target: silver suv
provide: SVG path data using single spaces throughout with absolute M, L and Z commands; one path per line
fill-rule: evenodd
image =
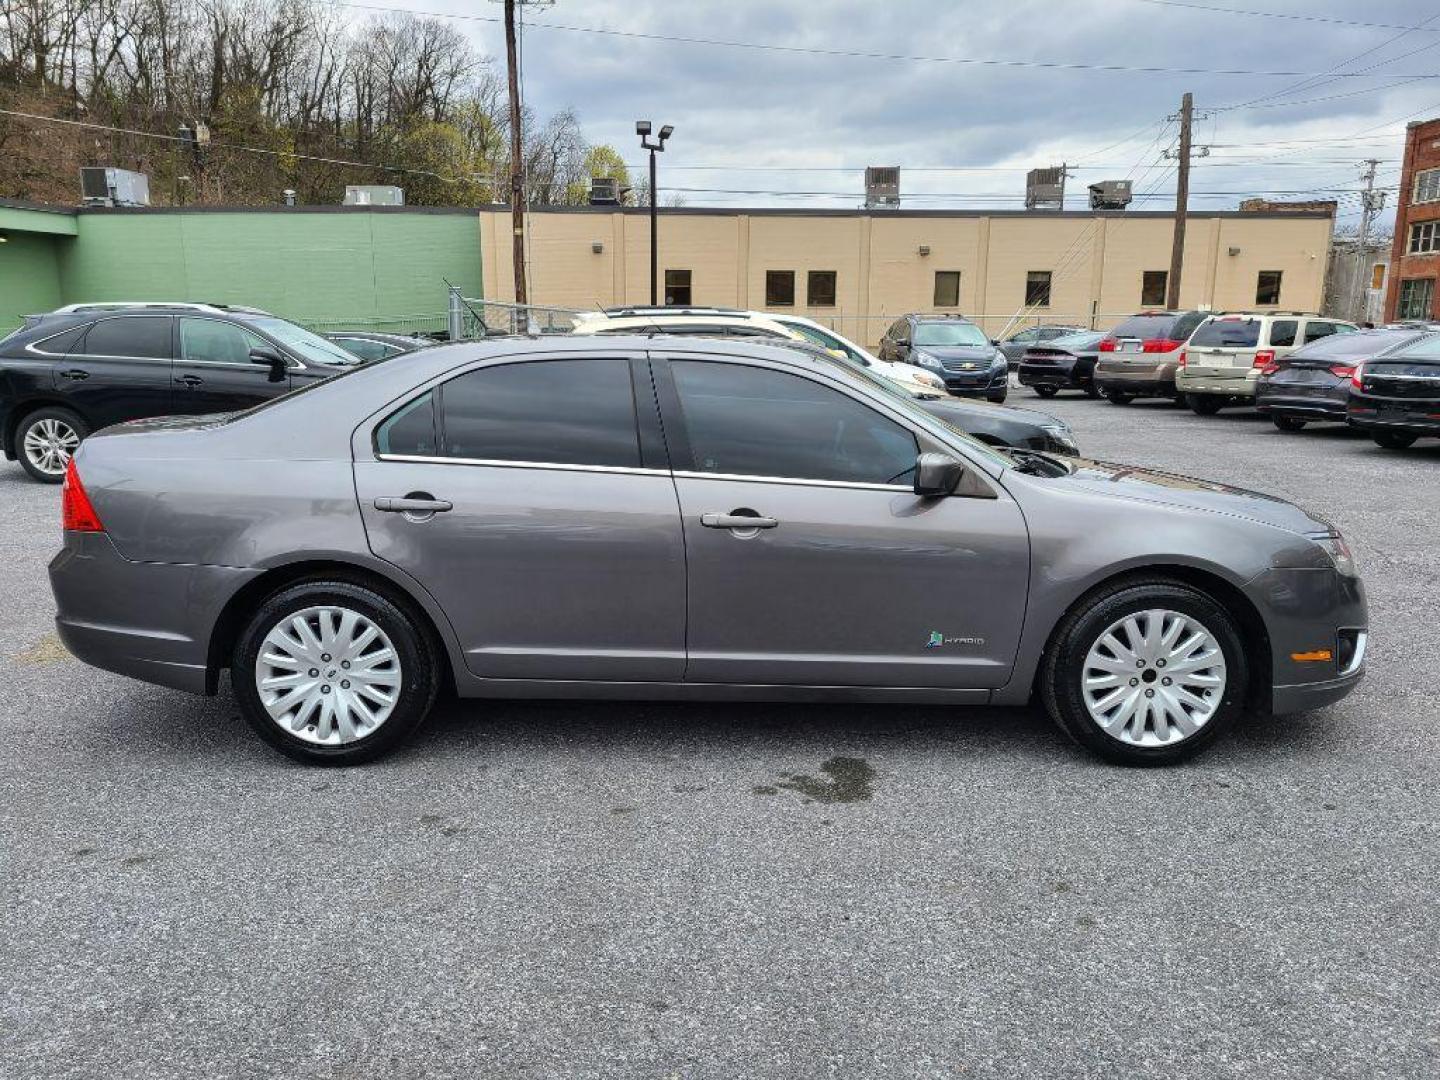
M 1138 397 L 1168 397 L 1179 401 L 1176 376 L 1184 344 L 1194 330 L 1208 316 L 1206 312 L 1148 311 L 1129 317 L 1118 324 L 1099 345 L 1099 359 L 1094 370 L 1094 385 L 1113 404 L 1126 405 Z
M 1212 315 L 1194 331 L 1182 352 L 1175 384 L 1195 414 L 1213 415 L 1226 405 L 1253 404 L 1260 375 L 1278 370 L 1276 361 L 1298 347 L 1337 334 L 1354 332 L 1359 328 L 1350 322 L 1300 312 L 1228 313 Z

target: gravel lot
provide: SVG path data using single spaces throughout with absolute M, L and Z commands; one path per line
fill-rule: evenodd
M 364 770 L 318 771 L 287 763 L 248 734 L 228 696 L 203 700 L 110 676 L 75 663 L 55 646 L 44 566 L 58 544 L 58 494 L 0 463 L 0 584 L 1 790 L 0 1076 L 23 1077 L 884 1077 L 935 1076 L 1376 1078 L 1440 1076 L 1440 906 L 1437 901 L 1440 668 L 1440 443 L 1394 454 L 1338 429 L 1287 437 L 1251 414 L 1202 419 L 1157 403 L 1122 408 L 1067 396 L 1042 406 L 1071 420 L 1088 454 L 1193 472 L 1287 496 L 1332 518 L 1356 547 L 1370 592 L 1374 633 L 1369 680 L 1341 706 L 1296 718 L 1253 720 L 1193 765 L 1165 772 L 1120 771 L 1082 756 L 1038 712 L 924 708 L 466 703 L 447 706 L 404 754 Z M 1042 404 L 1017 390 L 1011 404 Z

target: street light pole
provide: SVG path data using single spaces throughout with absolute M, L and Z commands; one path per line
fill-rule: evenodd
M 656 153 L 664 151 L 666 142 L 673 133 L 673 126 L 668 125 L 662 126 L 658 134 L 658 141 L 652 142 L 649 138 L 652 128 L 651 122 L 647 120 L 636 121 L 636 132 L 641 138 L 641 148 L 649 151 L 650 225 L 650 306 L 658 306 L 658 213 L 657 170 Z

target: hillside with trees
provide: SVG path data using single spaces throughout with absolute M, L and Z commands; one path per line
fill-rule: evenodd
M 320 0 L 0 0 L 0 118 L 0 197 L 72 204 L 78 201 L 78 167 L 108 164 L 149 173 L 152 203 L 276 205 L 285 189 L 295 189 L 299 203 L 339 203 L 346 184 L 398 184 L 415 205 L 478 205 L 504 199 L 508 190 L 509 132 L 504 70 L 444 19 L 395 14 L 373 15 L 359 22 Z M 574 111 L 566 109 L 544 118 L 525 113 L 522 124 L 527 195 L 532 205 L 584 203 L 589 175 L 613 175 L 628 185 L 618 154 L 608 146 L 589 146 Z

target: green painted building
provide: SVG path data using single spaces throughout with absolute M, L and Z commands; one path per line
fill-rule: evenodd
M 444 328 L 447 280 L 468 296 L 483 296 L 478 215 L 473 209 L 348 206 L 265 208 L 83 208 L 67 209 L 0 201 L 0 333 L 16 327 L 25 315 L 77 302 L 164 300 L 252 305 L 320 330 L 342 326 L 405 330 Z

